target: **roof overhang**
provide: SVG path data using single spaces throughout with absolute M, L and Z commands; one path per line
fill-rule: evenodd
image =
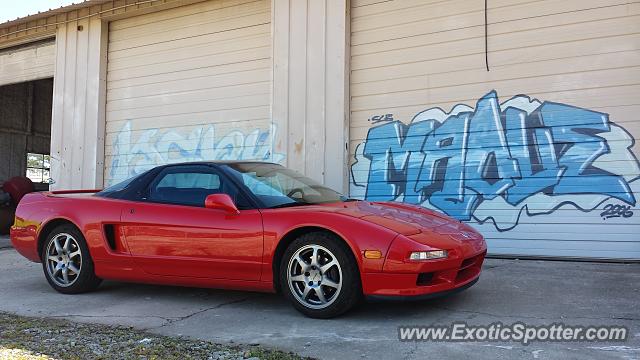
M 54 37 L 58 28 L 69 23 L 96 16 L 106 20 L 114 20 L 119 18 L 139 15 L 194 3 L 201 2 L 206 0 L 130 0 L 126 1 L 118 0 L 87 0 L 78 3 L 26 16 L 0 24 L 0 49 L 21 45 Z
M 78 3 L 73 4 L 41 12 L 34 14 L 27 15 L 16 19 L 7 21 L 3 23 L 0 23 L 0 29 L 7 27 L 41 19 L 51 16 L 59 14 L 63 14 L 70 11 L 88 7 L 93 5 L 105 3 L 109 2 L 111 0 L 86 0 Z

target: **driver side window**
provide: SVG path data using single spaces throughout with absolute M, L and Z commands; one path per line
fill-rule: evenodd
M 191 206 L 204 207 L 204 203 L 207 196 L 213 194 L 229 194 L 236 204 L 239 209 L 247 208 L 246 202 L 235 186 L 226 182 L 224 177 L 216 170 L 208 166 L 191 165 L 183 166 L 169 167 L 163 170 L 149 186 L 147 196 L 147 201 L 161 203 Z
M 169 188 L 187 189 L 192 188 L 209 189 L 207 190 L 219 191 L 221 187 L 219 174 L 195 173 L 184 173 L 171 173 L 164 176 L 159 182 L 156 187 L 156 189 Z
M 148 200 L 154 202 L 193 206 L 203 206 L 205 200 L 208 195 L 222 192 L 221 177 L 217 174 L 212 172 L 190 171 L 169 171 L 161 173 L 151 186 L 149 190 Z

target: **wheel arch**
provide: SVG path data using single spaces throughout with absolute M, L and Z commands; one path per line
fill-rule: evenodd
M 46 239 L 53 229 L 59 226 L 64 225 L 70 225 L 74 227 L 82 234 L 81 228 L 74 223 L 74 222 L 67 218 L 58 217 L 49 220 L 42 225 L 41 229 L 38 234 L 37 239 L 37 246 L 38 256 L 42 259 L 42 253 L 45 243 Z
M 279 275 L 281 258 L 288 247 L 294 240 L 303 235 L 315 232 L 322 232 L 331 234 L 344 243 L 350 250 L 350 254 L 355 262 L 358 269 L 358 276 L 361 277 L 361 263 L 358 255 L 358 251 L 345 237 L 334 231 L 325 227 L 314 225 L 305 225 L 289 230 L 280 240 L 277 245 L 272 258 L 272 277 L 275 291 L 280 293 L 280 284 Z

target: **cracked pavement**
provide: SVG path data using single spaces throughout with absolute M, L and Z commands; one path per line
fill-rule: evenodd
M 29 316 L 63 318 L 73 321 L 128 326 L 170 336 L 184 336 L 224 343 L 258 344 L 325 359 L 400 358 L 412 359 L 433 358 L 467 358 L 471 352 L 475 357 L 502 359 L 539 359 L 562 358 L 599 359 L 605 358 L 640 359 L 640 264 L 608 264 L 602 263 L 488 259 L 480 280 L 474 287 L 451 297 L 415 303 L 368 303 L 337 319 L 315 320 L 303 317 L 278 295 L 231 291 L 105 282 L 96 292 L 79 295 L 61 295 L 50 288 L 43 276 L 40 264 L 31 263 L 9 248 L 0 250 L 0 311 Z M 456 321 L 464 321 L 476 325 L 500 322 L 510 324 L 518 321 L 538 325 L 562 322 L 572 325 L 623 325 L 630 328 L 630 339 L 624 343 L 535 343 L 525 346 L 515 343 L 470 342 L 464 343 L 402 343 L 397 340 L 398 325 L 447 325 Z

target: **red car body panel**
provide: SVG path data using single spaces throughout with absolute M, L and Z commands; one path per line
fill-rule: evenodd
M 124 209 L 122 216 L 122 229 L 129 252 L 142 270 L 150 274 L 186 277 L 192 276 L 206 278 L 258 281 L 260 277 L 263 251 L 263 234 L 262 219 L 259 210 L 247 210 L 237 214 L 230 214 L 224 211 L 188 206 L 130 202 Z
M 407 204 L 359 201 L 274 209 L 244 210 L 236 214 L 222 210 L 199 207 L 138 202 L 93 196 L 84 192 L 45 192 L 28 194 L 18 206 L 14 225 L 11 230 L 11 240 L 17 251 L 30 260 L 40 262 L 39 243 L 45 235 L 43 231 L 59 221 L 66 221 L 75 225 L 85 235 L 97 276 L 106 279 L 135 282 L 262 291 L 275 291 L 273 270 L 279 242 L 296 229 L 312 227 L 331 231 L 343 239 L 352 251 L 360 272 L 364 294 L 378 296 L 417 296 L 453 290 L 478 280 L 487 245 L 481 235 L 469 226 L 431 210 Z M 411 251 L 425 251 L 434 249 L 448 250 L 447 259 L 417 261 L 408 260 Z M 364 250 L 377 250 L 383 255 L 379 258 L 364 258 Z M 418 275 L 427 272 L 430 281 L 419 284 Z M 112 229 L 111 240 L 107 235 L 107 226 Z

